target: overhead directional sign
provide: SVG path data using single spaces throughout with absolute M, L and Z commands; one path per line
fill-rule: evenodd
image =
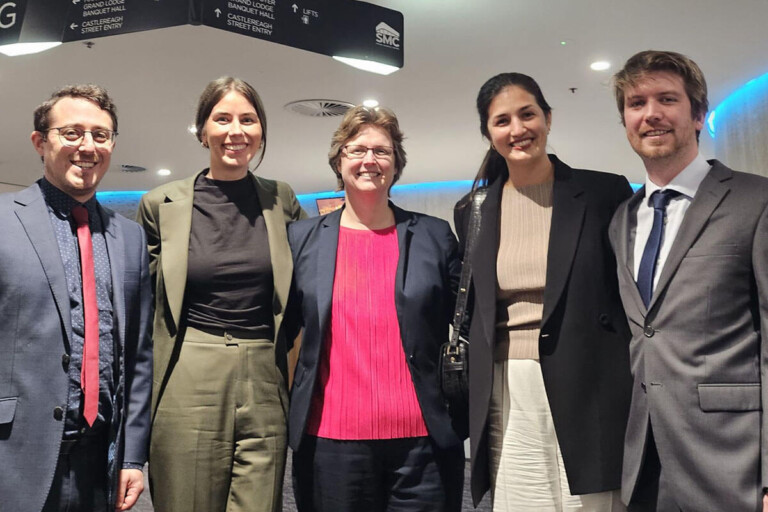
M 331 56 L 335 55 L 372 60 L 399 67 L 403 67 L 403 15 L 396 11 L 357 0 L 0 0 L 0 45 L 21 42 L 54 41 L 68 42 L 187 24 L 200 24 L 239 34 Z
M 62 41 L 69 42 L 125 33 L 189 24 L 189 0 L 55 0 L 61 2 L 68 2 L 70 6 L 67 14 Z

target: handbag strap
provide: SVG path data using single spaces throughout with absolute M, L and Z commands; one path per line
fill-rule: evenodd
M 449 344 L 453 347 L 458 346 L 459 342 L 461 326 L 465 315 L 468 297 L 469 288 L 472 272 L 471 258 L 476 244 L 476 240 L 480 230 L 481 213 L 480 209 L 482 204 L 485 199 L 487 191 L 485 188 L 478 188 L 475 192 L 471 205 L 470 217 L 460 279 L 453 320 L 453 329 Z

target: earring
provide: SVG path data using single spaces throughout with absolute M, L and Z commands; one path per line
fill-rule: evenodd
M 200 143 L 202 147 L 207 149 L 209 147 L 207 141 L 201 141 Z

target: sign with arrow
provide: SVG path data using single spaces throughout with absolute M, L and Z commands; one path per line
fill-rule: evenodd
M 68 42 L 133 32 L 187 24 L 189 20 L 189 0 L 72 0 L 67 15 L 67 27 L 62 40 Z
M 373 60 L 399 67 L 403 66 L 403 16 L 399 12 L 358 0 L 0 0 L 0 45 L 21 42 L 54 41 L 68 42 L 187 24 L 202 25 L 330 56 L 335 55 Z

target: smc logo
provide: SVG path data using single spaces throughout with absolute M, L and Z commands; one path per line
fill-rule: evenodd
M 11 2 L 7 2 L 7 3 L 0 5 L 0 28 L 4 28 L 3 29 L 12 27 L 16 21 L 16 12 L 12 11 L 16 6 L 16 4 Z
M 379 45 L 399 49 L 400 47 L 400 33 L 382 21 L 376 27 L 376 43 Z

